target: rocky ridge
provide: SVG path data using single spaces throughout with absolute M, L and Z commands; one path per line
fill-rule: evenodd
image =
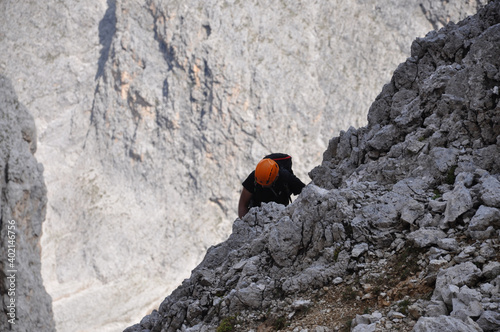
M 272 149 L 293 153 L 297 172 L 304 180 L 311 165 L 318 165 L 329 137 L 350 125 L 364 125 L 368 107 L 390 75 L 392 68 L 408 56 L 410 41 L 433 28 L 475 12 L 485 0 L 464 2 L 380 0 L 318 1 L 312 3 L 264 1 L 222 1 L 52 0 L 33 2 L 5 0 L 0 2 L 0 72 L 12 81 L 22 104 L 26 105 L 35 119 L 38 138 L 37 158 L 45 167 L 44 175 L 48 191 L 47 217 L 42 238 L 42 270 L 45 286 L 52 297 L 57 330 L 116 331 L 140 318 L 177 285 L 202 258 L 209 246 L 227 237 L 235 211 L 241 181 L 260 158 Z M 105 317 L 95 307 L 106 309 Z
M 2 298 L 2 312 L 0 316 L 0 331 L 56 331 L 52 311 L 52 300 L 45 290 L 41 275 L 41 259 L 40 240 L 42 233 L 42 223 L 45 218 L 47 199 L 47 194 L 43 176 L 43 166 L 37 162 L 34 156 L 37 148 L 37 140 L 34 120 L 24 105 L 20 103 L 10 80 L 0 74 L 0 236 L 0 294 Z
M 395 70 L 392 80 L 384 88 L 370 108 L 367 126 L 356 129 L 352 127 L 331 140 L 320 165 L 309 173 L 313 181 L 289 207 L 268 204 L 235 221 L 229 240 L 209 249 L 203 261 L 181 285 L 157 309 L 126 331 L 221 331 L 244 330 L 262 331 L 277 330 L 300 331 L 497 331 L 500 327 L 500 141 L 500 1 L 492 1 L 476 15 L 414 40 L 411 56 Z

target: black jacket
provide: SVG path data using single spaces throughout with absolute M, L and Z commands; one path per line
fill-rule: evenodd
M 263 203 L 274 202 L 282 204 L 286 206 L 290 203 L 290 198 L 291 194 L 297 195 L 300 194 L 305 185 L 302 181 L 285 169 L 280 168 L 278 177 L 270 188 L 265 188 L 255 182 L 255 170 L 250 174 L 243 183 L 243 187 L 253 194 L 252 197 L 252 201 L 250 207 L 259 206 Z

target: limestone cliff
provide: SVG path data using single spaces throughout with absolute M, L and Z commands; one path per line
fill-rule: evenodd
M 40 240 L 42 233 L 42 223 L 45 218 L 47 199 L 47 193 L 43 177 L 43 166 L 37 162 L 34 156 L 37 146 L 35 123 L 25 106 L 20 103 L 10 81 L 5 77 L 0 75 L 0 222 L 0 294 L 2 298 L 2 312 L 0 316 L 0 330 L 25 332 L 34 331 L 56 331 L 52 311 L 52 300 L 45 290 L 41 275 L 41 263 Z
M 114 331 L 131 324 L 148 312 L 200 262 L 208 247 L 227 238 L 234 218 L 240 183 L 261 157 L 271 151 L 286 151 L 294 156 L 297 174 L 305 181 L 312 166 L 319 164 L 329 139 L 343 128 L 364 126 L 369 105 L 389 78 L 393 68 L 410 54 L 410 41 L 432 29 L 475 12 L 484 1 L 451 2 L 438 0 L 432 1 L 320 1 L 304 4 L 286 1 L 253 1 L 70 0 L 26 1 L 2 0 L 0 6 L 0 70 L 14 85 L 20 100 L 34 116 L 38 134 L 38 160 L 44 164 L 48 195 L 47 215 L 42 240 L 42 273 L 46 287 L 53 299 L 57 330 Z
M 181 285 L 156 310 L 126 331 L 271 331 L 337 331 L 343 329 L 354 331 L 499 331 L 500 325 L 500 90 L 500 1 L 493 1 L 476 15 L 415 40 L 411 48 L 411 56 L 396 69 L 390 82 L 383 89 L 370 108 L 367 126 L 344 131 L 330 141 L 321 165 L 311 172 L 312 181 L 288 208 L 272 203 L 253 209 L 242 220 L 236 219 L 229 240 L 209 249 L 203 261 Z

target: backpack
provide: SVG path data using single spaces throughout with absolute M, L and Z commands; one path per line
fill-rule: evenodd
M 281 169 L 285 169 L 293 175 L 292 164 L 292 158 L 290 155 L 282 153 L 273 153 L 264 157 L 263 159 L 271 159 L 275 161 Z M 288 197 L 288 202 L 291 203 L 291 194 L 289 189 L 286 183 L 283 189 Z M 258 194 L 262 188 L 261 186 L 257 185 L 255 187 L 255 194 L 259 195 Z M 251 207 L 260 205 L 260 202 L 256 205 L 254 200 L 252 199 L 250 206 Z M 275 196 L 279 196 L 272 189 Z
M 290 155 L 282 153 L 273 153 L 264 157 L 264 159 L 268 158 L 273 160 L 277 163 L 280 168 L 284 168 L 285 169 L 292 174 L 294 174 L 292 168 L 292 158 Z

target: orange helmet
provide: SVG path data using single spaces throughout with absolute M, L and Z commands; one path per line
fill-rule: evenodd
M 274 160 L 270 159 L 262 159 L 256 167 L 255 172 L 255 178 L 257 183 L 263 186 L 268 186 L 274 182 L 278 174 L 279 170 L 279 166 Z

